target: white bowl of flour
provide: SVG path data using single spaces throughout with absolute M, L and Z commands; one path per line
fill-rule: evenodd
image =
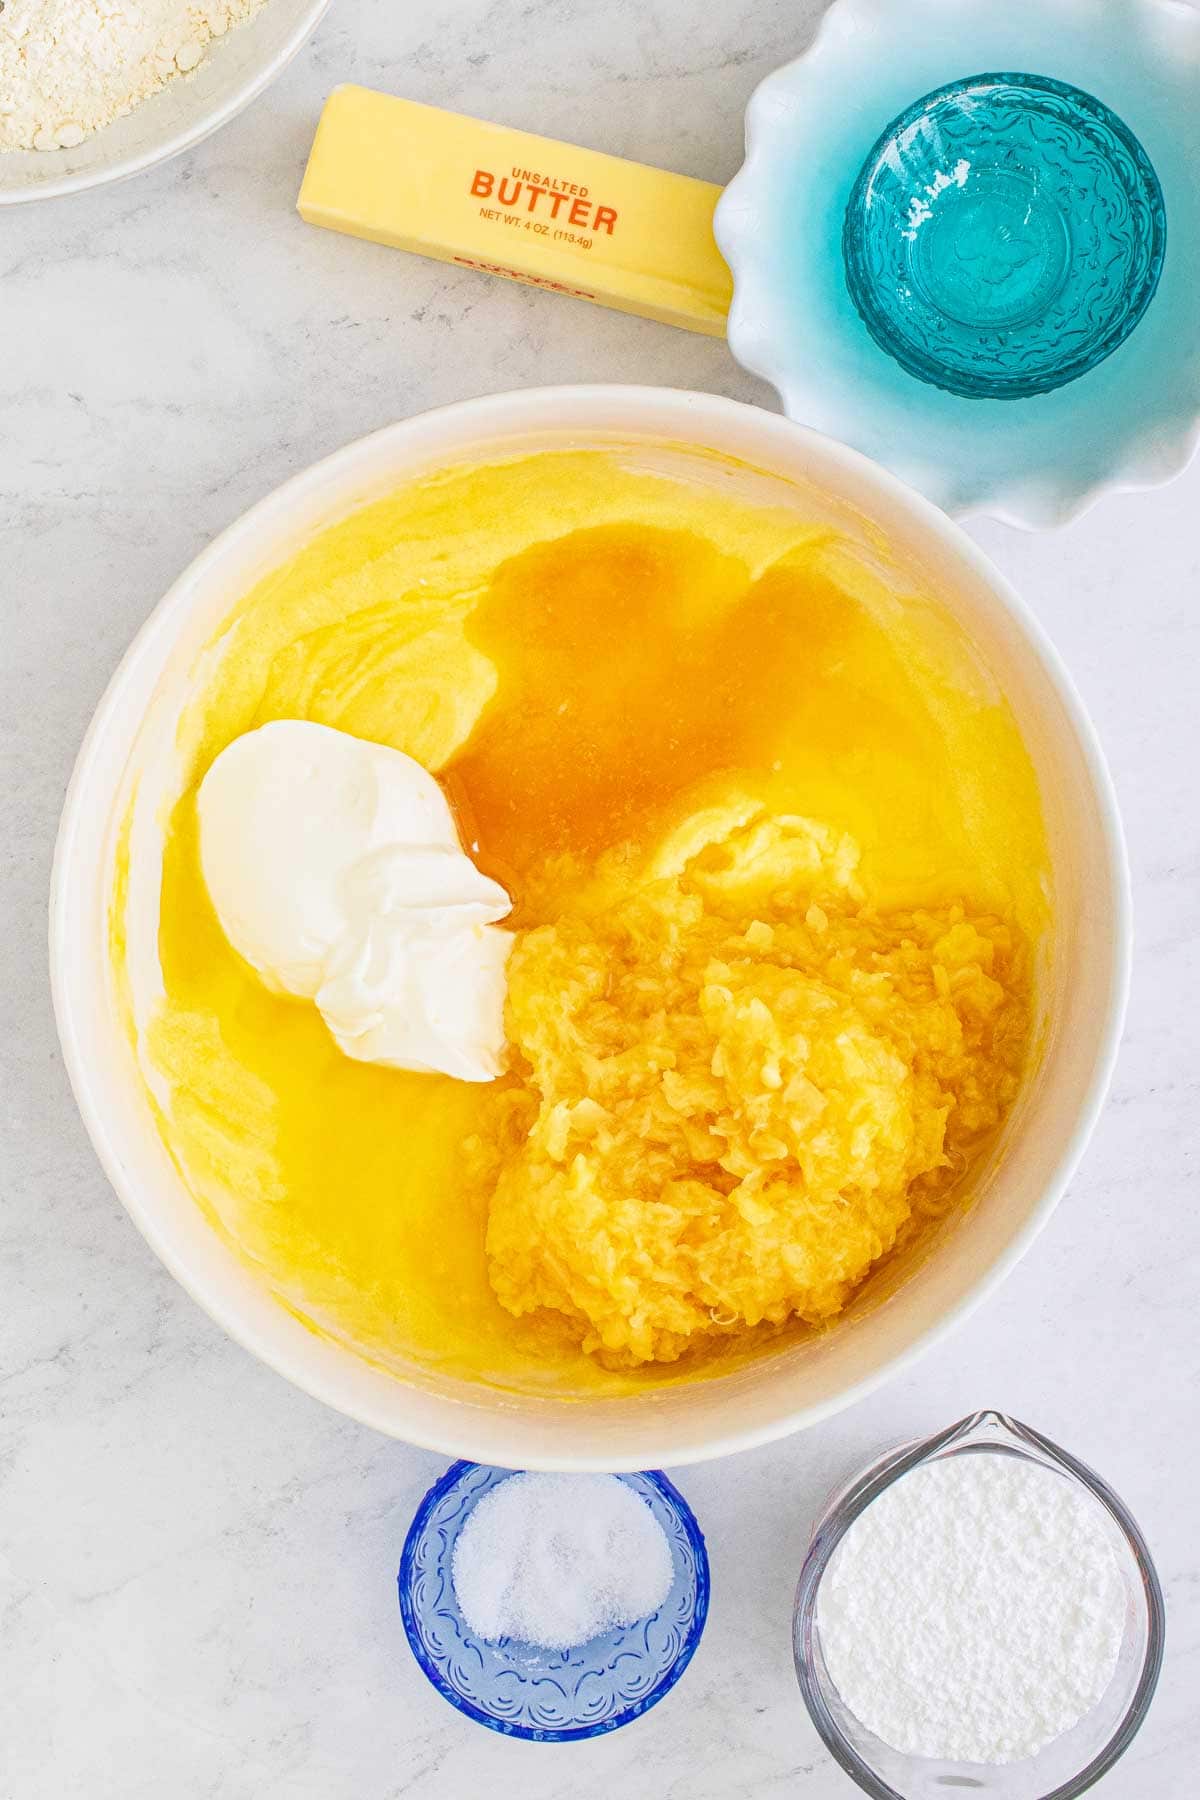
M 123 0 L 0 0 L 0 205 L 63 195 L 134 175 L 189 148 L 223 125 L 265 89 L 312 33 L 330 0 Z

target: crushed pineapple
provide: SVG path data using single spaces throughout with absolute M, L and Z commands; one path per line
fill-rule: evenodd
M 707 1337 L 798 1317 L 817 1325 L 834 1317 L 917 1212 L 934 1211 L 1015 1098 L 1030 1030 L 1028 950 L 1015 926 L 958 904 L 908 912 L 873 911 L 858 888 L 854 840 L 808 818 L 771 816 L 751 803 L 699 813 L 631 878 L 628 855 L 603 858 L 593 886 L 567 915 L 521 934 L 510 960 L 507 1023 L 515 1070 L 499 1093 L 482 1177 L 490 1193 L 487 1250 L 492 1287 L 516 1315 L 549 1309 L 571 1320 L 585 1348 L 616 1367 L 674 1360 Z

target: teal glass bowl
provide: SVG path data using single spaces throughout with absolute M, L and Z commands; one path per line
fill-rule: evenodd
M 917 99 L 885 127 L 862 165 L 846 205 L 842 241 L 847 287 L 872 338 L 912 375 L 968 398 L 1018 398 L 1048 392 L 1088 372 L 1120 346 L 1138 324 L 1157 289 L 1166 250 L 1166 214 L 1159 181 L 1141 143 L 1113 111 L 1089 93 L 1048 76 L 990 72 L 951 82 Z
M 1113 490 L 1155 486 L 1180 472 L 1200 439 L 1200 6 L 1169 0 L 831 0 L 805 53 L 761 82 L 746 111 L 746 160 L 717 203 L 714 235 L 735 279 L 727 339 L 739 363 L 777 388 L 785 414 L 880 461 L 951 514 L 986 512 L 1016 526 L 1061 526 Z M 999 180 L 977 222 L 958 203 L 972 203 L 973 134 L 985 126 L 991 106 L 937 108 L 936 127 L 928 122 L 929 98 L 973 87 L 972 71 L 1036 71 L 1043 94 L 1070 98 L 1069 126 L 1045 124 L 1021 83 L 1008 149 L 1026 134 L 1038 157 L 1037 229 L 1025 231 L 1030 184 L 1010 175 L 1001 137 Z M 1079 196 L 1068 187 L 1056 217 L 1052 171 L 1083 158 L 1085 192 L 1110 194 L 1112 238 L 1129 241 L 1112 266 L 1085 267 Z M 891 213 L 896 232 L 871 252 L 877 262 L 868 281 L 865 243 L 847 242 L 847 206 L 888 142 L 897 153 L 895 206 L 880 177 L 872 186 L 872 241 Z M 942 304 L 922 308 L 905 273 L 910 260 Z M 901 160 L 893 123 L 908 117 L 916 125 Z M 956 265 L 950 281 L 933 280 L 947 260 Z M 969 145 L 941 155 L 961 131 Z M 928 152 L 927 174 L 919 181 L 918 155 Z M 1091 311 L 1077 283 L 1086 275 Z

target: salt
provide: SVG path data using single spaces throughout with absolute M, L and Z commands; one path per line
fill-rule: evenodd
M 660 1607 L 673 1585 L 673 1555 L 664 1531 L 647 1504 L 631 1486 L 616 1477 L 529 1473 L 511 1476 L 488 1491 L 471 1512 L 455 1541 L 451 1577 L 458 1604 L 470 1629 L 482 1639 L 514 1638 L 542 1648 L 562 1650 L 581 1645 L 609 1630 L 645 1618 Z
M 838 1545 L 821 1582 L 816 1623 L 829 1676 L 851 1713 L 881 1740 L 908 1755 L 994 1765 L 1027 1759 L 1076 1724 L 1100 1700 L 1115 1671 L 1124 1631 L 1127 1596 L 1106 1520 L 1097 1502 L 1050 1469 L 1018 1457 L 982 1452 L 937 1459 L 899 1479 L 864 1510 Z

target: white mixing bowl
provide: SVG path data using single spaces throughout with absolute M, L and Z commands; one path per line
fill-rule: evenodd
M 194 74 L 169 81 L 161 90 L 130 113 L 71 148 L 42 151 L 7 151 L 0 153 L 0 205 L 61 196 L 130 177 L 189 149 L 228 122 L 272 82 L 312 33 L 331 0 L 270 0 L 252 18 L 212 43 Z
M 102 701 L 79 756 L 60 828 L 51 904 L 51 973 L 64 1055 L 84 1119 L 112 1183 L 147 1240 L 184 1286 L 234 1337 L 310 1393 L 385 1432 L 446 1453 L 509 1466 L 627 1470 L 706 1459 L 766 1441 L 827 1416 L 905 1366 L 985 1296 L 1026 1249 L 1066 1187 L 1102 1104 L 1118 1041 L 1126 987 L 1130 932 L 1126 872 L 1113 791 L 1091 728 L 1058 658 L 1033 617 L 962 531 L 893 477 L 855 452 L 784 419 L 722 398 L 670 390 L 611 386 L 554 388 L 479 399 L 416 417 L 353 444 L 290 481 L 221 535 L 177 581 L 138 635 Z M 792 483 L 853 534 L 879 533 L 929 594 L 942 598 L 984 654 L 1014 709 L 1040 781 L 1055 891 L 1056 929 L 1045 977 L 1045 1051 L 967 1208 L 904 1277 L 873 1283 L 833 1330 L 726 1375 L 616 1399 L 562 1400 L 500 1392 L 414 1368 L 403 1380 L 310 1329 L 288 1312 L 203 1219 L 161 1141 L 116 1007 L 109 969 L 107 918 L 113 883 L 114 833 L 136 779 L 152 784 L 204 646 L 239 595 L 325 524 L 424 470 L 541 448 L 616 441 L 686 466 L 689 446 L 720 452 L 764 473 L 746 479 Z

